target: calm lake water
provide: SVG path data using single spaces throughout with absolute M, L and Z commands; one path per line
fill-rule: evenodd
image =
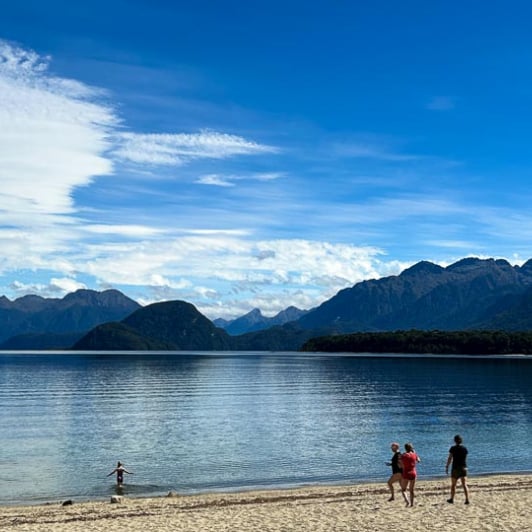
M 106 476 L 120 459 L 134 475 L 126 477 L 125 495 L 133 496 L 165 494 L 172 489 L 182 493 L 359 481 L 385 481 L 390 473 L 384 462 L 390 458 L 389 443 L 412 441 L 422 460 L 419 469 L 420 479 L 441 476 L 454 433 L 461 433 L 470 452 L 469 465 L 472 476 L 486 473 L 531 471 L 532 409 L 532 359 L 489 359 L 367 356 L 282 353 L 251 353 L 97 354 L 91 353 L 19 354 L 3 352 L 0 357 L 0 504 L 25 503 L 106 497 L 115 492 L 114 481 Z

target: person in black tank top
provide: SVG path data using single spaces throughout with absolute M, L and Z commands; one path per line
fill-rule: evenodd
M 446 474 L 449 474 L 449 467 L 452 463 L 451 472 L 451 495 L 447 502 L 453 504 L 458 479 L 460 479 L 465 495 L 465 504 L 469 504 L 469 492 L 467 484 L 467 457 L 468 451 L 466 447 L 462 445 L 462 439 L 460 435 L 456 435 L 454 438 L 455 445 L 450 448 L 446 464 Z

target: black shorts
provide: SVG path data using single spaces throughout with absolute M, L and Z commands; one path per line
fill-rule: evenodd
M 458 468 L 453 468 L 451 472 L 451 474 L 452 478 L 457 479 L 464 477 L 467 477 L 467 467 L 460 467 Z

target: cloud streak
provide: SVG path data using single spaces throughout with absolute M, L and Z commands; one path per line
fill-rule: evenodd
M 204 185 L 208 185 L 224 187 L 234 187 L 238 181 L 272 181 L 284 177 L 284 174 L 279 172 L 273 173 L 252 173 L 244 175 L 222 174 L 210 174 L 201 176 L 197 178 L 196 183 Z
M 278 148 L 271 146 L 263 145 L 247 140 L 240 136 L 227 134 L 208 130 L 195 134 L 153 134 L 123 133 L 117 136 L 118 147 L 113 151 L 114 155 L 122 160 L 140 164 L 159 165 L 168 165 L 179 166 L 196 159 L 222 159 L 239 155 L 253 155 L 267 153 L 278 153 Z

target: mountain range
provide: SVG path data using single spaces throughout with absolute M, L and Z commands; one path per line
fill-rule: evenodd
M 221 318 L 212 321 L 216 326 L 224 329 L 231 335 L 238 335 L 250 332 L 267 329 L 271 327 L 283 325 L 287 323 L 298 319 L 308 312 L 293 306 L 290 306 L 272 317 L 267 317 L 263 315 L 260 309 L 256 308 L 241 317 L 231 320 L 225 320 Z
M 83 289 L 67 295 L 63 299 L 45 298 L 34 295 L 28 295 L 12 301 L 4 296 L 0 297 L 0 349 L 38 349 L 67 348 L 97 325 L 111 321 L 121 320 L 140 307 L 140 305 L 117 290 L 96 291 Z
M 419 262 L 399 275 L 360 282 L 341 291 L 314 309 L 304 311 L 291 307 L 272 318 L 265 318 L 258 308 L 236 320 L 211 322 L 191 304 L 183 301 L 162 302 L 142 307 L 117 291 L 97 292 L 79 291 L 60 300 L 43 300 L 33 295 L 12 302 L 0 297 L 0 339 L 4 339 L 3 349 L 10 331 L 18 331 L 27 342 L 33 337 L 33 348 L 49 349 L 50 342 L 40 347 L 35 335 L 79 334 L 70 344 L 76 349 L 121 350 L 137 349 L 206 350 L 296 350 L 314 336 L 360 332 L 407 330 L 532 330 L 532 259 L 521 266 L 513 266 L 504 260 L 465 258 L 445 268 L 426 261 Z M 80 334 L 88 320 L 81 320 L 82 315 L 99 322 L 85 328 L 86 334 Z M 96 312 L 100 296 L 108 302 L 108 308 Z M 119 304 L 110 318 L 109 298 Z M 33 310 L 22 319 L 21 314 L 26 307 Z M 78 300 L 78 307 L 65 305 L 72 300 Z M 79 299 L 86 303 L 79 307 Z
M 362 331 L 386 331 L 414 329 L 427 330 L 501 329 L 510 330 L 529 329 L 532 325 L 532 317 L 527 311 L 530 307 L 532 292 L 532 259 L 520 267 L 511 265 L 504 260 L 465 258 L 445 268 L 425 261 L 416 264 L 399 275 L 361 282 L 350 288 L 345 289 L 306 314 L 296 322 L 304 329 L 326 328 L 333 332 L 344 333 Z

